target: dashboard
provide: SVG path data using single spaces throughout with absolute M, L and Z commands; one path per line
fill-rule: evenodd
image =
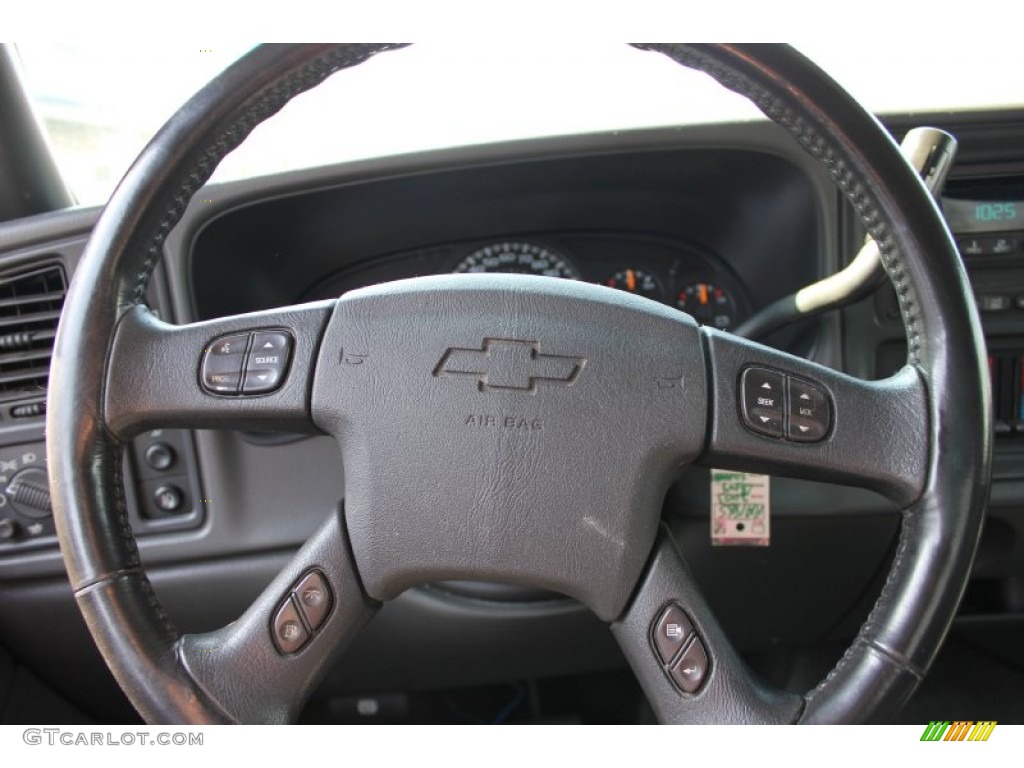
M 162 317 L 183 323 L 337 296 L 362 286 L 420 275 L 460 272 L 512 271 L 605 284 L 691 313 L 703 324 L 732 329 L 758 310 L 845 265 L 865 233 L 826 175 L 772 123 L 746 123 L 535 140 L 368 161 L 207 187 L 169 238 L 148 301 Z M 152 430 L 126 450 L 125 469 L 131 520 L 156 591 L 183 631 L 205 631 L 234 620 L 343 497 L 339 450 L 328 438 L 264 433 Z M 668 493 L 663 515 L 721 622 L 739 648 L 753 656 L 844 641 L 861 625 L 894 553 L 900 518 L 889 502 L 868 491 L 773 477 L 770 547 L 713 547 L 709 535 L 709 468 L 689 467 Z M 961 621 L 981 628 L 1024 615 L 1018 585 L 1024 581 L 1024 149 L 1024 113 L 892 117 L 894 136 L 921 122 L 936 124 L 959 136 L 962 151 L 943 202 L 975 287 L 990 347 L 998 439 L 992 509 Z M 400 692 L 623 668 L 624 661 L 606 629 L 578 605 L 560 596 L 497 584 L 426 584 L 389 603 L 325 680 L 318 698 Z M 82 709 L 113 719 L 125 717 L 125 705 L 90 643 L 68 592 L 45 503 L 30 492 L 45 485 L 41 407 L 46 378 L 8 380 L 0 342 L 0 641 Z M 24 318 L 45 313 L 51 339 L 65 282 L 71 278 L 97 211 L 81 209 L 8 225 L 0 238 L 0 324 L 7 301 L 29 297 L 35 309 L 13 312 L 9 334 L 37 331 Z M 773 333 L 766 342 L 866 379 L 885 376 L 904 362 L 905 344 L 892 290 L 883 286 L 867 301 Z M 40 636 L 30 617 L 42 609 L 62 631 Z M 40 334 L 14 363 L 47 346 Z

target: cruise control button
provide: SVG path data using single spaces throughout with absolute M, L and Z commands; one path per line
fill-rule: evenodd
M 822 439 L 828 431 L 831 420 L 831 407 L 827 396 L 821 388 L 810 383 L 791 377 L 789 381 L 789 413 L 787 421 L 787 436 L 790 440 L 800 442 L 814 442 Z
M 682 610 L 678 606 L 672 605 L 665 609 L 655 624 L 653 630 L 654 643 L 662 663 L 668 664 L 682 647 L 693 631 L 692 625 Z
M 306 643 L 310 636 L 308 631 L 302 623 L 300 616 L 290 596 L 281 606 L 274 618 L 272 628 L 272 635 L 274 643 L 280 653 L 286 655 L 295 653 Z
M 782 437 L 784 416 L 784 375 L 765 369 L 752 367 L 745 370 L 742 375 L 741 392 L 742 417 L 746 426 L 757 432 L 774 437 Z
M 203 387 L 208 391 L 219 394 L 237 394 L 242 382 L 242 372 L 250 334 L 236 334 L 216 339 L 206 350 L 202 363 L 201 380 Z
M 158 509 L 164 512 L 171 513 L 179 511 L 182 507 L 184 503 L 184 496 L 180 488 L 174 485 L 165 485 L 159 487 L 154 493 L 154 502 Z
M 275 331 L 255 332 L 246 368 L 242 390 L 243 394 L 263 394 L 276 390 L 282 383 L 288 366 L 292 345 L 291 336 L 283 332 Z
M 174 449 L 169 445 L 165 443 L 152 443 L 145 451 L 144 457 L 147 464 L 152 468 L 159 471 L 164 471 L 170 468 L 174 463 L 176 459 L 176 455 Z
M 673 679 L 684 692 L 692 694 L 699 690 L 705 679 L 708 668 L 708 661 L 706 650 L 698 636 L 683 653 L 671 669 L 670 673 Z
M 312 572 L 302 579 L 295 589 L 295 595 L 299 606 L 313 631 L 318 630 L 323 623 L 331 607 L 332 598 L 330 590 L 323 576 L 318 572 Z

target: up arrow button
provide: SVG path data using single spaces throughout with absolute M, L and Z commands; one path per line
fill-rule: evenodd
M 783 374 L 767 369 L 751 366 L 743 371 L 741 381 L 741 391 L 742 419 L 747 428 L 762 435 L 779 438 L 784 436 L 784 378 Z
M 788 439 L 799 442 L 815 442 L 823 439 L 829 431 L 831 424 L 831 403 L 823 388 L 819 385 L 793 377 L 788 378 L 788 410 L 786 422 L 786 431 Z
M 250 354 L 247 359 L 242 394 L 247 395 L 258 395 L 271 393 L 279 388 L 284 382 L 290 361 L 293 344 L 292 334 L 282 330 L 255 331 Z

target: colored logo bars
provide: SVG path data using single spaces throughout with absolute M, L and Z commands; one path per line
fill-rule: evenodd
M 922 741 L 987 741 L 998 722 L 995 721 L 931 721 L 926 728 L 920 739 Z

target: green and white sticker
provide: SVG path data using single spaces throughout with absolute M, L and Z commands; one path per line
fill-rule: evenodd
M 711 469 L 711 545 L 733 545 L 768 546 L 770 542 L 770 477 L 766 475 Z

